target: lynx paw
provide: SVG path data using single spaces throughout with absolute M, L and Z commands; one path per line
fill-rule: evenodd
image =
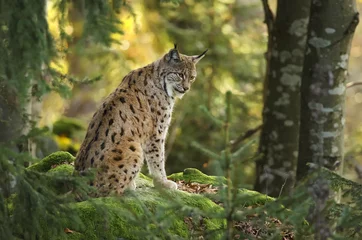
M 129 185 L 128 189 L 129 188 L 131 190 L 135 190 L 136 189 L 136 185 L 135 181 L 132 181 Z
M 161 187 L 171 189 L 177 189 L 178 187 L 176 183 L 170 180 L 166 180 L 168 179 L 162 181 L 158 180 L 154 180 L 154 183 L 155 187 Z
M 173 189 L 177 189 L 178 187 L 177 183 L 174 182 L 170 180 L 167 180 L 163 183 L 166 188 Z

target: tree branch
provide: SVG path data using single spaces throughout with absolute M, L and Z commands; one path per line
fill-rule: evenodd
M 268 0 L 261 0 L 262 2 L 264 13 L 264 18 L 265 16 L 264 22 L 267 26 L 269 37 L 270 39 L 272 35 L 272 33 L 271 35 L 273 29 L 274 21 L 274 16 L 271 10 L 269 5 Z
M 232 151 L 235 151 L 238 145 L 246 139 L 252 136 L 262 128 L 262 125 L 260 125 L 255 128 L 251 129 L 250 129 L 241 135 L 236 139 L 231 141 L 231 147 Z

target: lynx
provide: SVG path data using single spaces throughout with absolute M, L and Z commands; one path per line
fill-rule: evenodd
M 174 105 L 176 99 L 181 98 L 189 90 L 191 85 L 196 79 L 196 64 L 204 57 L 207 50 L 200 55 L 190 56 L 180 54 L 175 44 L 175 48 L 171 50 L 160 59 L 146 66 L 133 71 L 124 77 L 121 83 L 114 92 L 109 95 L 93 116 L 75 162 L 75 170 L 81 173 L 85 173 L 91 168 L 97 169 L 96 177 L 92 183 L 97 189 L 97 195 L 102 196 L 114 193 L 121 195 L 128 188 L 133 190 L 136 188 L 135 180 L 145 160 L 147 164 L 155 186 L 173 189 L 177 189 L 177 184 L 167 179 L 165 169 L 165 141 Z

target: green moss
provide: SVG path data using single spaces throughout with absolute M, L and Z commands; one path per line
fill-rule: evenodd
M 11 194 L 6 200 L 5 198 L 5 203 L 7 210 L 10 215 L 13 213 L 14 209 L 14 202 L 17 195 L 15 194 Z
M 182 180 L 188 182 L 195 182 L 205 184 L 218 185 L 222 184 L 226 184 L 226 180 L 224 177 L 214 176 L 209 176 L 203 173 L 197 169 L 191 168 L 187 168 L 181 173 L 176 173 L 169 176 L 168 178 L 174 181 L 178 181 Z M 274 201 L 275 199 L 264 194 L 255 191 L 244 189 L 240 189 L 238 194 L 238 198 L 242 200 L 244 205 L 247 206 L 261 205 L 267 203 L 265 202 Z M 214 200 L 220 201 L 220 195 L 210 194 L 206 194 L 207 197 Z
M 198 214 L 207 213 L 217 213 L 222 211 L 222 208 L 205 197 L 201 195 L 191 194 L 185 192 L 164 190 L 159 191 L 153 188 L 145 187 L 132 191 L 127 191 L 123 197 L 111 197 L 92 199 L 82 202 L 70 204 L 73 212 L 79 216 L 82 224 L 77 224 L 73 222 L 69 222 L 63 227 L 75 231 L 72 233 L 63 233 L 55 239 L 62 240 L 67 239 L 72 240 L 85 239 L 90 240 L 107 239 L 111 240 L 121 238 L 130 240 L 135 239 L 145 239 L 152 236 L 161 239 L 190 239 L 190 230 L 184 220 L 191 212 L 196 210 Z M 205 232 L 211 232 L 223 228 L 223 221 L 219 219 L 208 219 L 204 218 Z M 181 210 L 175 212 L 175 208 Z M 220 239 L 217 237 L 210 239 Z
M 43 159 L 39 162 L 34 164 L 27 168 L 30 170 L 42 172 L 46 172 L 50 170 L 54 165 L 60 165 L 64 163 L 69 163 L 74 162 L 75 158 L 75 157 L 70 154 L 70 153 L 62 151 L 58 151 L 58 152 L 53 153 Z
M 252 206 L 254 207 L 266 204 L 266 203 L 275 201 L 275 198 L 273 198 L 267 195 L 260 193 L 256 191 L 245 189 L 239 189 L 236 197 L 234 201 L 237 205 L 245 207 Z M 223 196 L 220 194 L 204 194 L 206 197 L 214 201 L 219 202 L 223 202 Z
M 122 197 L 111 197 L 91 199 L 81 202 L 68 204 L 72 210 L 79 218 L 79 223 L 70 220 L 65 224 L 64 228 L 68 228 L 74 232 L 70 233 L 62 233 L 53 239 L 62 240 L 76 240 L 85 239 L 90 240 L 107 239 L 129 239 L 127 240 L 138 239 L 154 238 L 163 239 L 190 239 L 195 231 L 207 237 L 207 239 L 221 239 L 225 225 L 223 208 L 210 200 L 217 195 L 213 194 L 207 195 L 195 194 L 174 190 L 157 189 L 153 188 L 152 179 L 142 174 L 140 174 L 137 180 L 137 191 L 126 191 Z M 68 164 L 63 164 L 51 169 L 51 165 L 64 163 L 64 156 L 69 158 L 65 162 L 70 162 L 75 159 L 69 153 L 59 152 L 45 158 L 36 169 L 43 171 L 47 171 L 50 176 L 57 173 L 71 174 L 74 169 L 72 165 Z M 175 180 L 183 180 L 193 182 L 216 185 L 226 181 L 222 177 L 208 176 L 196 169 L 186 169 L 183 173 L 172 174 L 169 178 Z M 273 199 L 257 192 L 246 190 L 239 190 L 240 199 L 245 206 L 259 204 Z M 195 219 L 202 218 L 199 226 L 194 226 L 196 229 L 189 229 L 190 226 L 185 222 L 185 218 L 191 216 Z
M 153 187 L 152 180 L 152 179 L 141 173 L 138 176 L 137 180 L 136 178 L 136 185 L 139 187 Z
M 238 199 L 241 199 L 243 202 L 244 206 L 248 206 L 263 205 L 268 202 L 275 201 L 275 198 L 273 198 L 267 195 L 260 193 L 256 191 L 245 189 L 240 189 L 238 195 Z
M 183 181 L 189 182 L 193 182 L 207 184 L 216 185 L 220 185 L 220 183 L 225 184 L 227 180 L 223 177 L 215 176 L 209 176 L 194 168 L 187 168 L 181 173 L 176 173 L 169 176 L 168 178 L 174 181 L 185 180 Z
M 174 212 L 174 202 L 166 201 L 173 199 L 187 199 L 185 206 L 200 208 L 200 211 L 221 211 L 220 207 L 203 196 L 189 194 L 178 191 L 163 191 L 159 192 L 154 189 L 145 188 L 132 192 L 128 192 L 121 198 L 114 197 L 100 198 L 74 204 L 72 206 L 83 222 L 82 226 L 75 227 L 70 223 L 67 227 L 72 230 L 82 234 L 82 239 L 94 240 L 97 239 L 115 239 L 119 238 L 130 239 L 144 239 L 144 237 L 151 234 L 156 234 L 161 239 L 168 239 L 177 236 L 186 239 L 190 238 L 190 232 L 184 220 L 188 212 Z M 220 227 L 220 221 L 208 220 L 207 225 L 208 231 Z M 80 239 L 78 238 L 73 238 L 73 234 L 66 234 L 64 239 Z
M 74 171 L 74 166 L 73 166 L 69 164 L 62 164 L 60 165 L 56 166 L 58 167 L 53 168 L 48 171 L 49 174 L 53 174 L 60 173 L 66 175 L 72 175 L 72 174 Z
M 60 240 L 64 239 L 71 240 L 83 240 L 85 239 L 83 234 L 77 232 L 73 232 L 71 233 L 62 233 L 60 237 L 59 235 L 58 237 L 54 239 L 56 240 Z

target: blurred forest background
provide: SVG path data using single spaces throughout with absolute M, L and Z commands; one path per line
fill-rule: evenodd
M 225 91 L 231 90 L 234 96 L 232 100 L 233 109 L 232 140 L 261 124 L 262 94 L 267 34 L 263 22 L 263 12 L 259 1 L 197 1 L 189 0 L 179 4 L 166 3 L 156 0 L 132 1 L 129 9 L 123 7 L 118 17 L 122 21 L 119 26 L 122 33 L 113 36 L 121 44 L 114 44 L 109 48 L 101 48 L 96 45 L 90 45 L 77 51 L 77 40 L 83 30 L 81 13 L 70 10 L 68 17 L 69 25 L 63 30 L 73 38 L 68 44 L 63 60 L 59 61 L 60 71 L 80 79 L 98 77 L 101 73 L 101 80 L 91 84 L 76 84 L 69 99 L 64 99 L 56 93 L 51 93 L 44 97 L 39 125 L 54 129 L 65 117 L 79 120 L 82 126 L 86 127 L 95 110 L 106 96 L 116 88 L 122 79 L 129 71 L 147 64 L 159 58 L 177 43 L 181 53 L 192 55 L 209 48 L 207 56 L 198 67 L 198 77 L 190 92 L 176 105 L 166 147 L 168 173 L 178 172 L 188 167 L 195 167 L 209 173 L 213 173 L 209 167 L 210 159 L 201 154 L 199 150 L 190 146 L 195 141 L 217 151 L 223 148 L 223 139 L 202 110 L 202 106 L 207 107 L 215 117 L 224 117 Z M 64 150 L 71 150 L 75 154 L 85 134 L 84 127 L 71 135 L 55 129 L 57 145 Z M 253 182 L 253 164 L 242 168 L 243 174 L 247 175 L 249 184 Z M 53 35 L 58 36 L 56 23 L 50 21 L 50 28 Z M 49 4 L 49 19 L 56 17 L 56 13 Z M 55 150 L 48 149 L 44 155 Z
M 268 37 L 261 0 L 220 0 L 204 1 L 186 0 L 180 3 L 164 2 L 156 0 L 131 1 L 126 7 L 121 8 L 116 16 L 120 21 L 118 32 L 110 36 L 117 41 L 107 48 L 80 40 L 82 34 L 84 17 L 81 12 L 82 6 L 71 7 L 65 19 L 64 33 L 69 36 L 67 41 L 57 45 L 63 55 L 54 66 L 62 73 L 78 79 L 101 79 L 92 83 L 74 84 L 66 99 L 53 91 L 43 97 L 40 108 L 39 127 L 49 127 L 57 144 L 51 149 L 48 144 L 38 150 L 37 157 L 42 157 L 58 149 L 67 150 L 75 154 L 85 134 L 85 129 L 93 113 L 105 97 L 116 88 L 122 79 L 129 71 L 147 64 L 159 58 L 177 42 L 181 52 L 189 55 L 198 53 L 206 48 L 210 49 L 207 56 L 198 67 L 198 77 L 190 92 L 176 105 L 166 147 L 168 173 L 178 172 L 188 167 L 195 167 L 209 174 L 215 173 L 210 165 L 212 160 L 190 145 L 194 141 L 217 151 L 223 149 L 223 139 L 203 111 L 205 106 L 216 117 L 224 117 L 224 95 L 229 89 L 232 93 L 233 119 L 230 139 L 236 140 L 249 131 L 257 130 L 262 122 L 263 88 L 265 69 L 265 58 Z M 346 109 L 345 147 L 347 164 L 344 173 L 347 178 L 359 181 L 360 177 L 355 170 L 362 164 L 362 128 L 361 121 L 362 87 L 356 86 L 347 90 Z M 362 73 L 361 61 L 362 55 L 362 25 L 356 28 L 351 51 L 348 81 L 359 81 Z M 48 7 L 49 27 L 53 37 L 59 38 L 60 34 L 56 19 L 60 17 L 50 0 Z M 249 162 L 240 169 L 240 174 L 244 175 L 245 184 L 251 187 L 255 179 L 254 162 Z M 249 153 L 252 157 L 258 148 L 256 143 Z M 270 6 L 275 12 L 276 2 L 270 1 Z M 361 11 L 362 4 L 360 0 L 358 6 Z
M 225 239 L 232 239 L 235 220 L 249 221 L 249 215 L 256 216 L 256 222 L 265 216 L 258 224 L 265 225 L 270 216 L 277 216 L 293 226 L 295 233 L 310 239 L 305 233 L 315 232 L 315 239 L 328 239 L 332 234 L 345 232 L 350 237 L 361 236 L 362 176 L 362 84 L 362 24 L 358 25 L 358 11 L 362 11 L 362 0 L 335 0 L 331 1 L 279 0 L 137 0 L 133 1 L 71 0 L 7 0 L 0 3 L 0 236 L 18 236 L 22 239 L 36 239 L 43 230 L 41 220 L 55 226 L 46 230 L 52 235 L 61 230 L 66 217 L 74 224 L 72 217 L 79 217 L 67 204 L 88 204 L 77 193 L 90 193 L 85 179 L 72 173 L 74 157 L 66 153 L 54 153 L 60 149 L 76 155 L 91 117 L 104 98 L 116 88 L 127 73 L 160 58 L 177 42 L 180 52 L 189 55 L 199 54 L 208 48 L 207 56 L 198 64 L 198 75 L 191 91 L 176 103 L 166 145 L 167 173 L 181 172 L 186 168 L 196 168 L 210 175 L 225 175 L 224 185 L 217 185 L 221 201 L 216 198 L 217 207 L 223 208 L 222 214 L 196 212 L 203 219 L 215 217 L 223 221 L 218 230 L 225 231 Z M 56 156 L 67 156 L 68 175 L 51 175 L 46 172 L 64 163 L 64 159 L 57 159 L 57 163 L 39 171 L 45 161 L 39 161 L 52 153 Z M 162 207 L 146 221 L 145 215 L 133 219 L 136 223 L 164 228 L 165 214 L 169 209 Z M 175 204 L 172 197 L 170 208 L 174 212 L 182 209 L 189 216 L 196 209 Z M 257 198 L 250 209 L 244 202 Z M 254 189 L 277 199 L 241 188 Z M 138 189 L 141 195 L 154 188 Z M 152 193 L 144 200 L 158 199 Z M 106 233 L 102 221 L 100 234 Z M 181 190 L 171 194 L 184 194 Z M 352 44 L 349 52 L 349 41 L 353 39 Z M 159 231 L 152 231 L 155 238 Z M 268 225 L 272 231 L 279 230 Z

